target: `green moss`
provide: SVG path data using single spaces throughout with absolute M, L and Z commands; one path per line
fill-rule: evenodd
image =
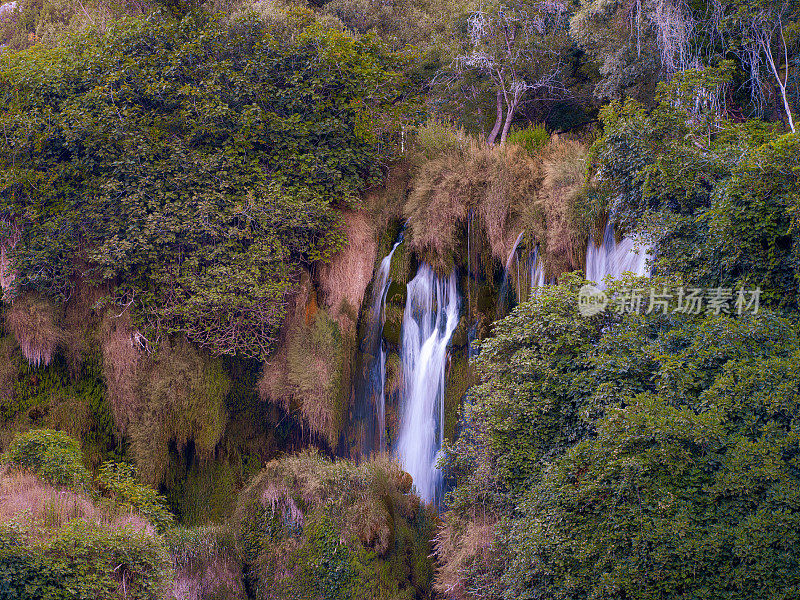
M 383 339 L 393 348 L 398 348 L 400 344 L 404 308 L 393 304 L 387 304 L 385 307 L 385 320 L 383 328 Z
M 456 348 L 462 348 L 466 347 L 469 341 L 468 338 L 468 328 L 466 315 L 462 314 L 462 315 L 451 337 L 450 346 Z
M 232 500 L 242 486 L 241 465 L 229 461 L 219 460 L 214 461 L 198 459 L 192 461 L 189 467 L 185 468 L 179 460 L 172 462 L 166 484 L 166 496 L 168 503 L 182 525 L 187 526 L 206 525 L 212 523 L 221 523 L 232 514 L 234 506 Z
M 290 395 L 298 406 L 302 418 L 332 447 L 336 447 L 344 420 L 349 394 L 351 374 L 351 360 L 355 345 L 355 333 L 343 333 L 338 325 L 325 310 L 319 309 L 309 321 L 292 332 L 287 351 L 287 369 L 285 394 Z
M 412 254 L 407 243 L 403 242 L 396 248 L 391 260 L 389 275 L 392 281 L 402 284 L 407 284 L 411 279 L 414 265 Z M 384 256 L 388 255 L 388 249 L 385 255 Z
M 399 307 L 404 307 L 406 303 L 407 289 L 405 284 L 391 281 L 387 291 L 386 302 Z
M 478 312 L 493 317 L 497 311 L 497 293 L 493 286 L 486 284 L 481 284 L 474 287 L 475 296 L 473 298 Z
M 476 382 L 473 371 L 468 363 L 466 352 L 464 350 L 457 352 L 453 352 L 446 382 L 444 402 L 445 412 L 445 423 L 444 430 L 445 438 L 451 441 L 455 440 L 461 402 L 468 389 Z
M 90 356 L 80 368 L 75 379 L 70 376 L 70 369 L 63 355 L 57 355 L 47 367 L 34 367 L 22 360 L 14 362 L 19 368 L 11 376 L 11 392 L 0 398 L 1 442 L 6 446 L 14 435 L 34 428 L 43 427 L 63 431 L 79 440 L 88 464 L 95 469 L 103 460 L 120 456 L 123 449 L 115 428 L 98 362 L 94 356 Z
M 142 416 L 132 429 L 132 448 L 138 467 L 146 481 L 155 484 L 163 481 L 169 462 L 169 446 L 173 443 L 181 453 L 191 443 L 203 457 L 211 457 L 228 421 L 225 400 L 231 384 L 221 359 L 211 359 L 185 341 L 164 344 L 148 368 L 143 370 L 144 381 L 139 385 L 144 406 Z

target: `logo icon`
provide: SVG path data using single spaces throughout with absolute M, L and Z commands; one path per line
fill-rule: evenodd
M 592 285 L 586 284 L 579 290 L 578 299 L 578 311 L 583 316 L 589 317 L 597 314 L 603 311 L 608 304 L 608 298 L 605 292 Z

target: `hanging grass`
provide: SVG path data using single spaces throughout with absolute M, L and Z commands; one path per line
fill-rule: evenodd
M 23 355 L 32 366 L 46 366 L 51 362 L 63 337 L 63 332 L 59 324 L 63 312 L 54 302 L 39 295 L 31 292 L 15 300 L 6 312 L 5 318 L 7 330 L 13 334 Z

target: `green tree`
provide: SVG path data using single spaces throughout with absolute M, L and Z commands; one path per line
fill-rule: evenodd
M 717 89 L 726 76 L 724 66 L 721 70 L 686 71 L 660 90 L 658 107 L 649 113 L 637 102 L 613 103 L 603 110 L 604 133 L 593 148 L 593 167 L 599 176 L 598 186 L 608 200 L 608 207 L 625 229 L 644 229 L 657 247 L 657 269 L 661 275 L 679 277 L 687 284 L 717 287 L 760 286 L 765 303 L 797 310 L 797 278 L 800 272 L 794 232 L 800 180 L 795 158 L 800 140 L 797 134 L 779 135 L 777 126 L 758 121 L 734 123 L 722 119 L 712 104 L 701 110 L 682 102 L 699 89 Z

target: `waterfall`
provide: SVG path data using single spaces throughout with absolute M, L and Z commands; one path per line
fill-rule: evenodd
M 613 224 L 609 222 L 606 226 L 603 239 L 600 245 L 595 244 L 594 240 L 590 237 L 586 257 L 586 279 L 597 283 L 599 287 L 604 287 L 603 279 L 608 275 L 617 280 L 625 272 L 629 271 L 639 276 L 648 275 L 647 264 L 650 247 L 641 244 L 637 253 L 634 249 L 635 243 L 631 237 L 624 237 L 618 244 L 615 239 Z
M 385 300 L 391 281 L 389 274 L 393 254 L 402 241 L 402 234 L 388 255 L 382 259 L 375 277 L 370 310 L 367 314 L 367 330 L 362 347 L 363 355 L 370 359 L 364 370 L 363 379 L 357 387 L 357 395 L 360 400 L 360 405 L 368 407 L 374 406 L 374 417 L 377 422 L 378 438 L 378 448 L 382 453 L 386 448 L 385 399 L 385 373 L 386 351 L 383 345 L 382 335 L 385 318 Z M 374 433 L 371 443 L 366 443 L 362 451 L 365 455 L 374 449 Z
M 521 242 L 524 235 L 524 230 L 517 237 L 506 262 L 503 280 L 498 298 L 497 313 L 498 318 L 502 316 L 504 310 L 507 310 L 508 281 L 509 271 L 511 267 L 512 260 L 516 257 L 518 247 Z M 517 301 L 519 301 L 519 289 L 518 291 Z M 519 284 L 519 278 L 517 278 L 517 284 Z
M 531 254 L 529 261 L 530 267 L 529 296 L 535 293 L 536 289 L 544 287 L 545 283 L 545 275 L 544 262 L 540 259 L 537 247 Z
M 436 277 L 429 265 L 422 265 L 417 274 L 407 287 L 407 297 L 402 326 L 402 336 L 400 350 L 404 376 L 403 411 L 398 447 L 399 456 L 404 468 L 412 477 L 418 494 L 424 501 L 437 502 L 441 494 L 441 475 L 436 464 L 444 433 L 444 398 L 447 346 L 459 320 L 459 301 L 455 272 L 445 279 Z

